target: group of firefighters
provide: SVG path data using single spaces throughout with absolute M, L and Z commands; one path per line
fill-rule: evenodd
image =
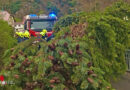
M 28 30 L 24 31 L 26 32 L 16 32 L 16 37 L 17 35 L 18 42 L 21 42 L 30 38 L 31 36 Z M 47 37 L 46 33 L 47 35 L 47 30 L 45 29 L 43 29 L 41 33 L 40 31 L 40 34 L 44 40 L 49 41 L 52 37 L 53 39 L 53 35 L 49 36 L 51 37 Z

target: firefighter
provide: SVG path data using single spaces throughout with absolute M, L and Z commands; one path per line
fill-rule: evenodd
M 17 37 L 18 43 L 19 43 L 23 41 L 24 39 L 24 33 L 22 32 L 16 32 L 16 34 L 18 38 Z
M 30 38 L 30 33 L 26 30 L 24 33 L 24 40 L 26 40 Z
M 46 36 L 47 30 L 45 29 L 43 29 L 42 32 L 39 33 L 41 34 L 43 39 L 46 39 L 47 35 Z

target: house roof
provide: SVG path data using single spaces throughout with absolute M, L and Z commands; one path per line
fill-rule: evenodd
M 22 22 L 15 22 L 14 25 L 18 25 L 23 24 Z

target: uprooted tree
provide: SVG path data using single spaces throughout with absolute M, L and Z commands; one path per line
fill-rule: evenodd
M 128 5 L 122 2 L 119 2 L 113 5 L 114 8 L 109 7 L 104 13 L 95 12 L 93 13 L 76 13 L 65 17 L 60 19 L 57 23 L 54 28 L 56 30 L 55 39 L 49 42 L 43 42 L 35 44 L 32 44 L 33 38 L 22 43 L 18 45 L 13 48 L 6 51 L 4 56 L 5 60 L 4 59 L 5 65 L 4 70 L 1 71 L 0 74 L 5 76 L 6 81 L 12 81 L 16 84 L 12 85 L 0 86 L 4 89 L 16 90 L 20 89 L 29 90 L 52 90 L 50 89 L 57 90 L 108 90 L 112 88 L 109 82 L 110 78 L 116 78 L 125 72 L 126 70 L 125 56 L 124 55 L 126 49 L 129 48 L 129 20 L 124 20 L 123 17 L 130 17 L 130 9 L 129 4 L 126 8 L 125 6 Z M 125 16 L 120 17 L 116 16 L 116 12 L 117 8 L 120 14 Z M 37 48 L 40 44 L 41 48 Z

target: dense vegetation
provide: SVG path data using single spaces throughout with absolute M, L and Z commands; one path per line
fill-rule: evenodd
M 28 90 L 68 90 L 111 90 L 112 88 L 109 81 L 111 79 L 115 79 L 126 71 L 127 67 L 126 68 L 125 58 L 124 54 L 126 49 L 128 49 L 130 45 L 129 36 L 130 38 L 130 20 L 129 22 L 130 16 L 130 5 L 123 2 L 116 2 L 113 6 L 108 8 L 103 12 L 84 13 L 84 12 L 79 13 L 75 13 L 71 15 L 66 16 L 60 19 L 56 24 L 54 28 L 55 32 L 55 38 L 49 42 L 42 42 L 34 44 L 32 42 L 36 39 L 34 38 L 21 43 L 13 48 L 6 51 L 4 57 L 4 69 L 0 73 L 0 75 L 4 75 L 7 81 L 13 81 L 15 84 L 12 85 L 0 86 L 2 89 L 13 90 L 23 90 L 21 89 Z M 40 44 L 41 48 L 38 48 Z M 128 17 L 126 18 L 123 17 Z
M 5 1 L 1 0 L 0 1 L 0 10 L 6 10 L 8 11 L 13 15 L 18 18 L 23 18 L 23 16 L 31 13 L 38 13 L 42 11 L 46 14 L 47 14 L 51 11 L 53 10 L 54 11 L 59 15 L 57 16 L 62 16 L 68 14 L 72 14 L 74 12 L 84 11 L 86 12 L 91 11 L 102 10 L 100 11 L 104 10 L 105 7 L 108 6 L 114 2 L 118 0 L 3 0 Z M 125 1 L 129 3 L 130 3 L 130 1 L 128 0 L 123 0 Z
M 15 39 L 13 37 L 13 28 L 12 27 L 8 25 L 8 23 L 1 20 L 0 21 L 0 63 L 1 61 L 0 65 L 0 69 L 1 71 L 2 61 L 2 57 L 4 53 L 4 51 L 14 46 L 15 42 Z
M 21 5 L 21 1 L 15 1 L 17 2 L 12 2 L 9 7 L 11 11 L 12 14 L 15 14 L 19 9 L 20 11 Z

